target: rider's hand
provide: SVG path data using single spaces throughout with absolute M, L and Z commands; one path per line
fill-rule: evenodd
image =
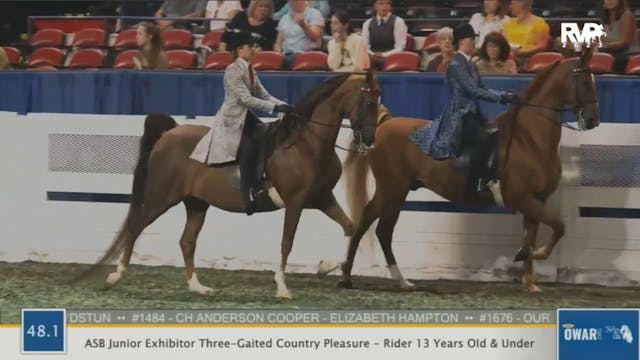
M 504 93 L 501 97 L 500 102 L 504 104 L 514 103 L 518 103 L 519 99 L 518 94 L 511 90 L 509 90 Z
M 275 112 L 284 113 L 289 113 L 293 112 L 293 107 L 287 104 L 279 104 L 274 107 Z

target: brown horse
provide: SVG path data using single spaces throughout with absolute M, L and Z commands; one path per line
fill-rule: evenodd
M 373 143 L 379 104 L 379 85 L 372 71 L 365 74 L 344 74 L 331 78 L 312 91 L 295 108 L 295 127 L 291 126 L 291 115 L 281 120 L 275 132 L 275 144 L 266 166 L 269 181 L 274 185 L 267 191 L 271 202 L 257 211 L 272 211 L 284 206 L 285 216 L 281 247 L 281 264 L 275 275 L 278 297 L 291 298 L 284 280 L 284 273 L 302 210 L 306 208 L 319 209 L 343 227 L 346 237 L 353 233 L 353 224 L 336 201 L 332 191 L 341 175 L 341 163 L 333 148 L 344 117 L 350 119 L 351 128 L 367 146 Z M 207 210 L 210 205 L 231 212 L 244 212 L 244 205 L 238 188 L 239 177 L 237 166 L 211 167 L 189 158 L 197 143 L 209 130 L 204 126 L 188 125 L 178 126 L 169 115 L 149 115 L 145 121 L 145 129 L 141 141 L 139 161 L 134 173 L 132 198 L 128 214 L 122 228 L 103 258 L 90 270 L 75 279 L 80 279 L 122 254 L 116 271 L 108 275 L 106 282 L 109 289 L 117 284 L 129 264 L 135 242 L 143 230 L 169 209 L 181 202 L 185 204 L 187 215 L 186 227 L 180 240 L 189 290 L 203 294 L 210 294 L 214 290 L 200 284 L 195 272 L 194 257 L 197 237 L 204 223 Z
M 554 63 L 537 75 L 525 91 L 520 102 L 498 117 L 498 170 L 499 186 L 493 188 L 495 202 L 473 194 L 473 198 L 465 194 L 466 177 L 458 170 L 454 160 L 435 161 L 410 141 L 410 134 L 417 128 L 426 124 L 426 120 L 406 118 L 394 118 L 381 124 L 377 129 L 374 148 L 365 155 L 354 156 L 347 162 L 358 170 L 345 169 L 351 202 L 352 218 L 357 225 L 350 242 L 346 261 L 342 263 L 343 278 L 339 285 L 350 287 L 353 262 L 361 238 L 375 219 L 379 219 L 376 233 L 392 276 L 404 288 L 410 288 L 414 285 L 404 279 L 398 268 L 392 249 L 392 234 L 408 192 L 424 186 L 450 201 L 489 205 L 497 203 L 523 214 L 525 234 L 522 247 L 513 261 L 524 261 L 523 284 L 532 292 L 541 291 L 535 284 L 532 260 L 547 259 L 566 229 L 561 218 L 545 208 L 546 199 L 555 191 L 561 176 L 561 164 L 558 151 L 562 125 L 562 115 L 567 105 L 577 113 L 582 130 L 599 126 L 599 116 L 594 79 L 588 67 L 593 51 L 591 47 L 583 52 L 579 58 Z M 538 226 L 541 221 L 553 229 L 552 242 L 535 249 Z M 373 198 L 366 204 L 366 175 L 369 165 L 376 181 L 376 189 Z M 321 275 L 338 267 L 325 263 L 319 271 Z

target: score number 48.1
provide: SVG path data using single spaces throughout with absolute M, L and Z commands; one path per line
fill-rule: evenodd
M 27 334 L 33 337 L 36 337 L 41 338 L 53 336 L 54 337 L 58 337 L 58 325 L 52 325 L 53 330 L 53 334 L 47 333 L 45 325 L 32 325 L 27 329 L 26 334 Z

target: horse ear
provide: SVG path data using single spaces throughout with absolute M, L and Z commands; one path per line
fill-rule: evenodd
M 372 88 L 377 88 L 376 84 L 377 80 L 376 78 L 374 69 L 371 67 L 367 70 L 366 75 L 366 81 L 369 87 Z
M 590 44 L 585 44 L 582 48 L 582 50 L 580 58 L 580 63 L 582 67 L 586 67 L 589 66 L 592 57 L 595 50 L 595 47 L 598 46 L 597 43 L 593 42 Z

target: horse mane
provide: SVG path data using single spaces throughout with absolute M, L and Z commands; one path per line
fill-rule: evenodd
M 560 60 L 546 66 L 534 76 L 532 82 L 524 91 L 521 97 L 521 101 L 526 102 L 530 100 L 534 95 L 540 92 L 542 87 L 545 85 L 546 81 L 560 64 Z M 513 104 L 505 112 L 498 115 L 496 121 L 501 132 L 508 134 L 515 125 L 516 121 L 515 121 L 521 107 L 519 104 Z
M 337 76 L 335 76 L 325 81 L 308 92 L 303 96 L 302 100 L 295 104 L 294 110 L 296 114 L 303 118 L 300 120 L 309 120 L 314 110 L 318 104 L 330 96 L 334 94 L 337 89 L 353 74 L 349 73 L 344 73 Z

